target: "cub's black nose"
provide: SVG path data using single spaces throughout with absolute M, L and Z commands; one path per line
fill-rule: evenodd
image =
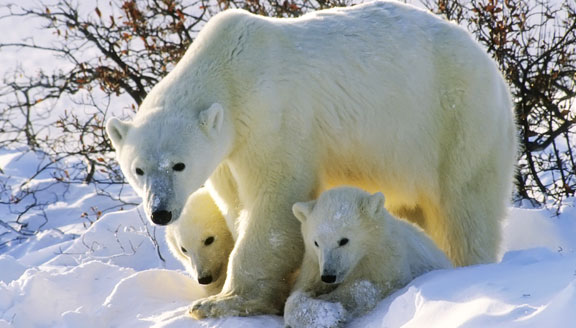
M 334 283 L 336 280 L 336 276 L 334 275 L 322 275 L 321 278 L 322 281 L 326 283 Z
M 171 212 L 163 210 L 159 210 L 161 211 L 156 211 L 152 213 L 152 217 L 151 218 L 152 222 L 158 225 L 167 225 L 171 220 L 172 216 Z
M 212 283 L 213 279 L 211 275 L 210 276 L 202 277 L 198 279 L 198 282 L 203 285 L 206 285 Z

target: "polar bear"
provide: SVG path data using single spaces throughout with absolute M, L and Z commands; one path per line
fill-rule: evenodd
M 302 267 L 295 284 L 293 294 L 289 297 L 285 306 L 285 323 L 292 327 L 338 327 L 351 318 L 364 314 L 374 308 L 380 300 L 395 290 L 404 286 L 416 277 L 432 270 L 450 268 L 452 263 L 446 256 L 420 228 L 413 224 L 393 217 L 384 207 L 384 196 L 379 192 L 372 195 L 357 188 L 345 187 L 338 187 L 322 193 L 317 201 L 301 202 L 294 204 L 293 213 L 300 222 L 305 245 L 305 253 Z
M 190 196 L 179 219 L 173 224 L 166 227 L 166 240 L 171 252 L 192 274 L 197 280 L 199 284 L 204 285 L 207 296 L 220 292 L 225 280 L 229 255 L 234 246 L 234 241 L 224 218 L 208 192 L 205 188 L 201 188 Z
M 210 317 L 280 313 L 290 290 L 289 278 L 302 262 L 303 243 L 298 224 L 291 211 L 292 203 L 314 199 L 324 190 L 340 185 L 352 185 L 371 192 L 384 192 L 389 212 L 418 223 L 457 266 L 494 261 L 499 247 L 500 226 L 511 192 L 516 151 L 516 132 L 509 91 L 495 63 L 466 31 L 425 11 L 396 2 L 378 1 L 347 8 L 325 10 L 291 19 L 261 17 L 241 10 L 228 10 L 211 18 L 178 64 L 150 91 L 131 122 L 113 118 L 107 122 L 107 132 L 117 153 L 117 159 L 128 182 L 142 196 L 145 210 L 153 223 L 167 226 L 177 220 L 188 196 L 205 184 L 237 240 L 229 260 L 228 277 L 221 293 L 193 303 L 191 312 L 194 317 Z

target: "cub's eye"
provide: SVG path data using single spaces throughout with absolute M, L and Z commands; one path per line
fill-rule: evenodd
M 140 168 L 136 168 L 135 170 L 136 174 L 141 176 L 144 175 L 144 171 Z
M 319 247 L 318 243 L 315 241 L 314 240 L 314 245 L 317 247 Z
M 180 162 L 181 163 L 177 163 L 171 168 L 175 171 L 183 171 L 185 168 L 185 164 Z
M 211 236 L 209 237 L 204 241 L 204 245 L 207 246 L 211 245 L 214 242 L 215 238 Z
M 339 241 L 338 245 L 339 243 L 339 246 L 343 246 L 347 244 L 349 241 L 349 239 L 347 238 L 343 238 Z
M 186 249 L 183 247 L 181 247 L 181 251 L 184 253 L 187 253 L 187 249 Z

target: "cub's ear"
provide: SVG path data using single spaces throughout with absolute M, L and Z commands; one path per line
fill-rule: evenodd
M 361 208 L 364 213 L 370 216 L 374 215 L 376 213 L 382 209 L 383 209 L 385 202 L 385 198 L 383 194 L 379 192 L 375 193 L 366 197 L 362 200 Z
M 115 117 L 111 117 L 108 121 L 106 125 L 106 130 L 109 137 L 115 149 L 118 150 L 122 147 L 126 136 L 130 128 L 130 123 L 121 120 Z
M 305 202 L 298 202 L 293 205 L 292 209 L 293 213 L 300 222 L 303 223 L 307 220 L 307 218 L 313 210 L 316 203 L 316 199 L 311 201 Z
M 208 134 L 217 133 L 221 130 L 224 118 L 224 108 L 218 103 L 213 103 L 209 108 L 202 111 L 199 115 L 199 119 L 200 125 Z

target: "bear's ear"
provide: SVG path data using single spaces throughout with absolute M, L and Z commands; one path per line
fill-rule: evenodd
M 130 128 L 130 123 L 121 120 L 115 117 L 111 117 L 113 118 L 109 119 L 106 125 L 106 130 L 109 137 L 115 149 L 119 150 L 123 144 L 125 138 Z
M 307 218 L 310 214 L 314 208 L 316 202 L 314 199 L 313 201 L 303 202 L 298 202 L 293 205 L 292 209 L 293 213 L 300 222 L 303 223 L 307 220 Z
M 385 203 L 385 198 L 383 194 L 379 192 L 376 193 L 368 196 L 363 199 L 361 206 L 362 211 L 366 214 L 370 216 L 372 216 L 383 208 Z
M 204 110 L 199 114 L 199 118 L 200 126 L 204 129 L 206 133 L 211 134 L 219 132 L 222 126 L 224 118 L 224 110 L 222 106 L 218 103 L 213 103 L 209 108 Z

